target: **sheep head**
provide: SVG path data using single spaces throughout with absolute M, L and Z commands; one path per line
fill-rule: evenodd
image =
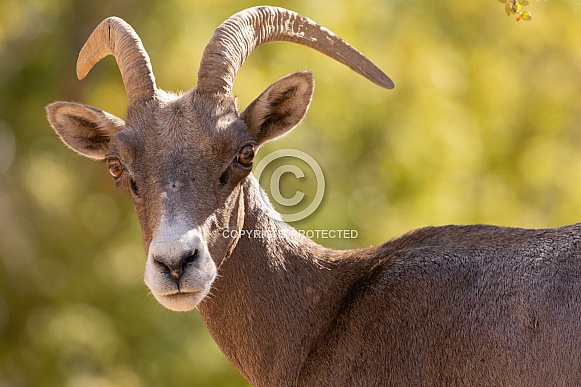
M 167 93 L 157 88 L 148 56 L 134 30 L 122 20 L 114 17 L 104 20 L 93 32 L 81 50 L 77 64 L 77 75 L 81 80 L 99 60 L 107 55 L 114 55 L 119 66 L 129 102 L 126 121 L 98 109 L 77 103 L 55 102 L 47 107 L 49 122 L 64 143 L 83 156 L 106 162 L 118 187 L 131 195 L 142 229 L 147 258 L 145 270 L 145 282 L 160 303 L 171 310 L 182 311 L 194 309 L 209 292 L 221 261 L 234 248 L 232 240 L 220 237 L 220 231 L 226 229 L 240 229 L 244 220 L 242 182 L 249 178 L 255 151 L 265 142 L 283 135 L 299 123 L 307 111 L 314 89 L 312 73 L 298 72 L 282 78 L 269 87 L 240 114 L 231 88 L 238 70 L 254 48 L 269 42 L 288 41 L 311 47 L 343 63 L 377 84 L 387 88 L 393 87 L 391 80 L 359 52 L 329 31 L 297 13 L 274 7 L 256 7 L 238 13 L 227 20 L 218 28 L 204 51 L 199 71 L 197 87 L 181 95 Z

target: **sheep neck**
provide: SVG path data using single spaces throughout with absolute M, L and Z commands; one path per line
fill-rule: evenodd
M 339 270 L 341 266 L 354 264 L 343 252 L 327 249 L 306 238 L 289 225 L 271 218 L 267 215 L 271 209 L 260 197 L 260 188 L 255 178 L 250 176 L 244 184 L 244 231 L 249 234 L 240 237 L 230 257 L 222 263 L 217 279 L 210 294 L 198 307 L 205 324 L 220 348 L 246 379 L 254 385 L 291 385 L 297 377 L 301 365 L 309 355 L 310 347 L 339 309 L 339 304 L 357 271 L 351 270 Z

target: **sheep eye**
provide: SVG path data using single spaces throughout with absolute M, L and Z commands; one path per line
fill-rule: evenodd
M 249 167 L 252 166 L 252 162 L 255 154 L 254 145 L 252 144 L 245 144 L 241 149 L 238 154 L 236 158 L 236 161 L 240 164 L 245 167 Z
M 119 178 L 122 174 L 123 173 L 123 169 L 121 164 L 118 160 L 112 159 L 107 161 L 107 163 L 109 167 L 109 171 L 111 175 L 115 178 Z

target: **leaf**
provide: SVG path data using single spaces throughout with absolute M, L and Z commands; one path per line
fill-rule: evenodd
M 532 20 L 532 14 L 530 12 L 526 11 L 523 11 L 521 15 L 522 20 L 528 21 Z

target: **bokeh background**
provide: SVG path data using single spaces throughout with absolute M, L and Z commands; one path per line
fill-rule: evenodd
M 323 203 L 313 215 L 294 226 L 303 229 L 357 229 L 358 239 L 320 239 L 321 244 L 340 248 L 361 247 L 379 243 L 416 227 L 454 223 L 489 223 L 522 227 L 552 227 L 581 220 L 581 2 L 575 0 L 530 1 L 533 22 L 516 22 L 498 1 L 338 0 L 272 0 L 271 4 L 291 8 L 323 24 L 364 52 L 395 80 L 395 90 L 382 90 L 339 64 L 306 48 L 280 42 L 257 49 L 240 72 L 234 88 L 243 108 L 273 81 L 290 72 L 306 69 L 313 71 L 318 85 L 308 117 L 292 134 L 261 149 L 261 157 L 274 149 L 297 148 L 315 157 L 325 174 L 327 190 Z M 139 226 L 128 196 L 115 189 L 105 166 L 74 155 L 60 143 L 45 121 L 44 106 L 57 99 L 87 103 L 124 118 L 127 99 L 114 59 L 104 59 L 82 83 L 75 76 L 75 60 L 81 46 L 94 27 L 107 16 L 116 15 L 126 19 L 139 33 L 150 55 L 159 87 L 172 90 L 186 90 L 194 86 L 201 52 L 216 27 L 232 13 L 263 2 L 223 0 L 169 0 L 161 1 L 1 0 L 0 5 L 0 386 L 247 386 L 212 341 L 197 312 L 177 314 L 162 309 L 149 294 L 142 280 L 144 257 Z

